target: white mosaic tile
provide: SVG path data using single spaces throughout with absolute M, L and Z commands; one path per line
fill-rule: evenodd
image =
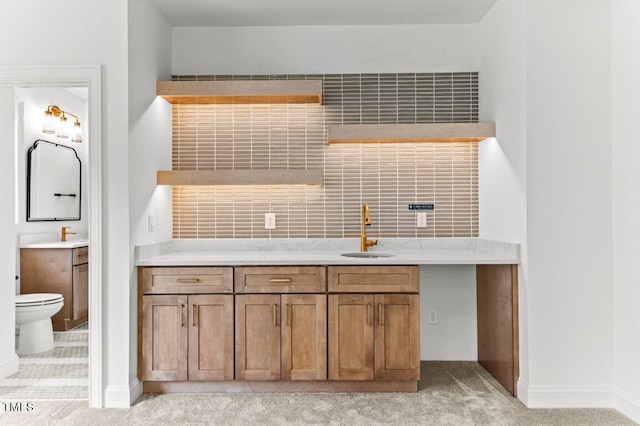
M 24 400 L 28 401 L 41 400 L 87 400 L 89 392 L 88 383 L 88 330 L 86 324 L 66 332 L 54 332 L 54 349 L 42 353 L 19 356 L 19 371 L 7 378 L 0 381 L 0 400 L 11 401 Z

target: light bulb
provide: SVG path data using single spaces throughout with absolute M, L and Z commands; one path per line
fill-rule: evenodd
M 71 141 L 74 142 L 81 143 L 82 141 L 82 133 L 80 123 L 77 121 L 75 121 L 73 126 L 72 135 Z
M 47 109 L 45 112 L 45 117 L 44 119 L 42 132 L 47 134 L 51 134 L 55 133 L 55 121 L 52 110 Z
M 60 120 L 56 129 L 56 136 L 59 138 L 68 138 L 67 119 L 64 115 L 60 118 Z

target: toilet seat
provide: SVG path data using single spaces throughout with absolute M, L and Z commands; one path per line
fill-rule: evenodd
M 16 295 L 15 300 L 15 306 L 20 307 L 41 306 L 50 305 L 62 302 L 64 299 L 61 294 L 47 293 L 34 293 L 30 294 L 24 294 Z

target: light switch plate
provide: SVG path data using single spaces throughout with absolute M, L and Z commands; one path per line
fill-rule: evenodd
M 154 232 L 155 230 L 156 220 L 155 215 L 149 214 L 148 217 L 148 231 L 150 232 Z
M 416 227 L 419 228 L 426 228 L 427 226 L 427 213 L 425 212 L 418 212 L 416 215 Z
M 264 228 L 268 230 L 272 230 L 276 229 L 276 217 L 275 213 L 265 213 L 265 221 Z

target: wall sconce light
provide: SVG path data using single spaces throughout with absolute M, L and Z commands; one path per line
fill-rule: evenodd
M 71 133 L 71 141 L 73 142 L 82 143 L 82 138 L 81 125 L 78 116 L 63 110 L 55 105 L 51 105 L 44 111 L 45 116 L 42 133 L 53 134 L 55 133 L 58 138 L 69 138 L 69 133 Z M 74 117 L 75 121 L 72 129 L 69 129 L 66 115 Z M 55 119 L 59 117 L 59 121 Z

